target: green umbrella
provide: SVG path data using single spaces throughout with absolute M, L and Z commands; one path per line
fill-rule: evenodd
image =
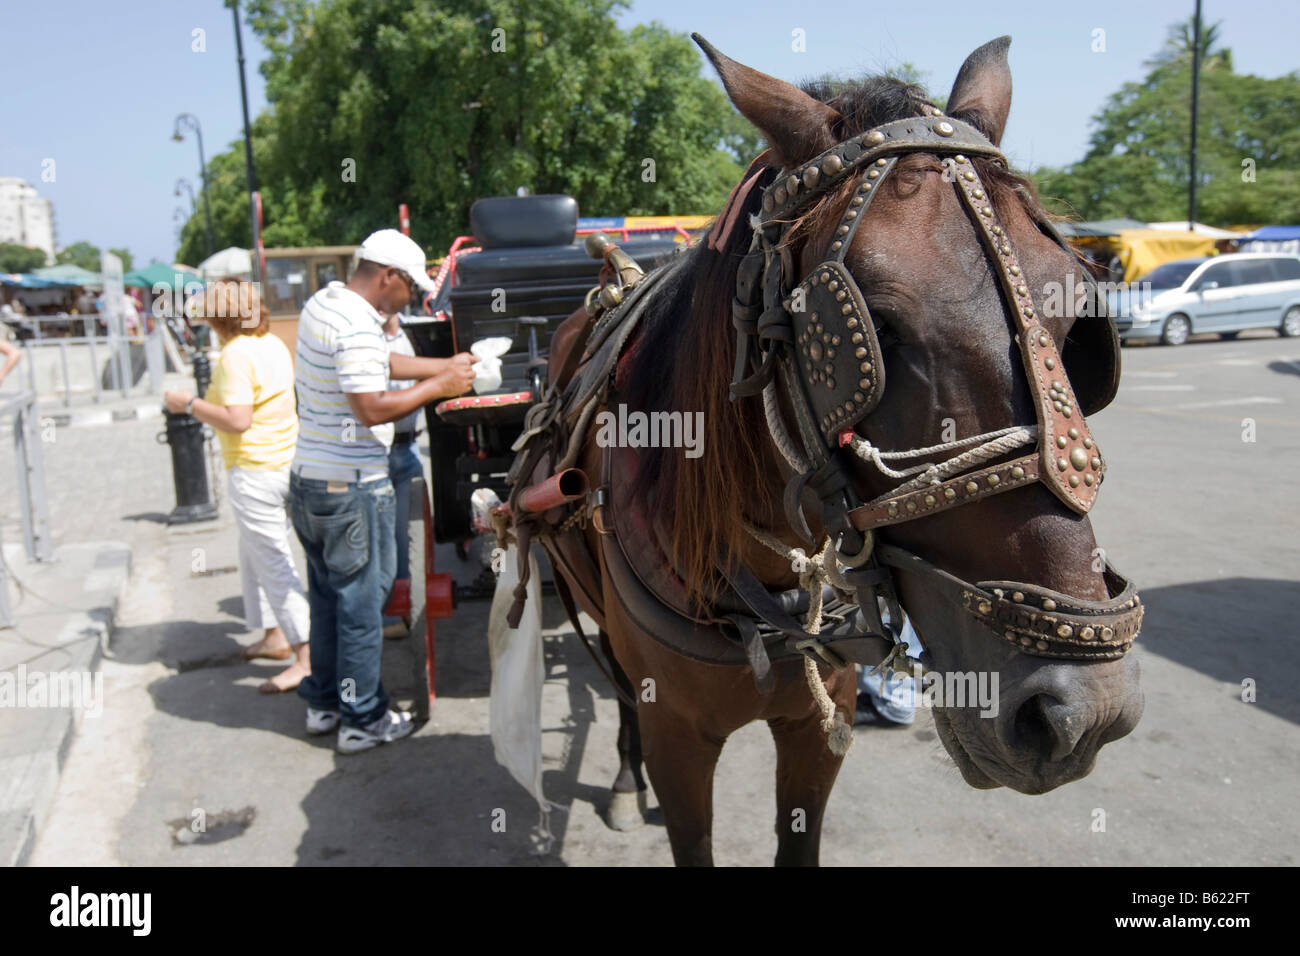
M 102 275 L 70 263 L 35 269 L 32 273 L 41 278 L 54 281 L 60 284 L 78 286 L 93 286 L 98 287 L 102 285 Z

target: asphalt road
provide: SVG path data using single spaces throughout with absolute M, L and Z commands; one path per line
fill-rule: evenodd
M 1179 348 L 1126 347 L 1123 386 L 1115 404 L 1089 421 L 1108 458 L 1108 480 L 1092 519 L 1111 560 L 1140 585 L 1148 613 L 1138 645 L 1146 712 L 1133 734 L 1106 747 L 1090 777 L 1038 797 L 967 788 L 937 740 L 927 711 L 908 729 L 859 729 L 827 810 L 822 857 L 825 864 L 1169 864 L 1294 865 L 1300 853 L 1295 794 L 1300 791 L 1299 509 L 1296 500 L 1300 445 L 1300 342 L 1261 333 L 1235 342 L 1195 341 Z M 84 722 L 33 861 L 38 864 L 409 864 L 666 865 L 672 858 L 652 794 L 648 825 L 627 834 L 608 830 L 600 817 L 615 768 L 615 699 L 549 601 L 543 712 L 546 793 L 564 809 L 551 816 L 557 843 L 547 856 L 533 853 L 534 804 L 493 760 L 487 706 L 486 602 L 465 605 L 439 629 L 439 698 L 431 720 L 413 738 L 368 754 L 346 758 L 302 732 L 303 705 L 293 697 L 262 698 L 254 688 L 268 668 L 238 661 L 237 648 L 252 641 L 240 622 L 237 575 L 193 577 L 189 570 L 195 546 L 210 550 L 209 569 L 233 565 L 233 529 L 178 533 L 135 519 L 136 568 L 118 636 L 105 667 L 105 715 Z M 720 865 L 767 865 L 775 852 L 774 752 L 765 726 L 750 725 L 727 742 L 715 781 L 715 856 Z M 124 501 L 102 496 L 95 508 L 110 525 L 143 514 L 132 449 L 154 461 L 152 427 L 112 425 L 117 456 L 113 481 L 129 492 Z M 179 845 L 172 834 L 201 809 L 210 825 L 206 842 Z M 1256 682 L 1256 702 L 1240 700 L 1245 679 Z M 1096 808 L 1106 810 L 1106 832 L 1092 828 Z M 156 510 L 170 505 L 164 483 Z M 443 570 L 456 561 L 440 548 Z

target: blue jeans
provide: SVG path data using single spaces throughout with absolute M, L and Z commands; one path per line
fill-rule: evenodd
M 423 475 L 423 468 L 415 442 L 400 444 L 394 444 L 389 455 L 389 474 L 396 496 L 395 528 L 397 553 L 396 578 L 406 578 L 410 577 L 409 555 L 410 487 L 412 479 Z
M 297 693 L 313 708 L 341 712 L 343 724 L 360 727 L 375 721 L 387 711 L 389 700 L 380 680 L 382 649 L 382 610 L 395 579 L 396 551 L 394 539 L 395 494 L 388 478 L 360 484 L 304 479 L 295 474 L 290 477 L 290 517 L 307 557 L 311 675 L 300 683 Z
M 877 709 L 884 717 L 897 723 L 910 725 L 913 721 L 916 704 L 916 681 L 909 674 L 896 672 L 891 668 L 885 672 L 884 690 L 882 694 L 881 674 L 869 675 L 870 667 L 864 666 L 859 668 L 858 683 L 859 692 L 870 696 Z M 905 614 L 901 637 L 908 647 L 909 657 L 918 656 L 923 649 L 919 638 Z

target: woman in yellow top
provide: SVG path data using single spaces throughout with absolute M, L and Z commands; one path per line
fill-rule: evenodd
M 206 396 L 199 400 L 186 391 L 166 391 L 164 398 L 169 412 L 187 412 L 216 430 L 228 472 L 228 497 L 239 527 L 240 559 L 245 619 L 250 629 L 265 628 L 264 638 L 244 650 L 244 658 L 295 659 L 292 665 L 259 687 L 265 694 L 293 690 L 309 672 L 309 607 L 290 551 L 287 506 L 290 469 L 298 433 L 292 359 L 281 339 L 270 333 L 266 307 L 252 284 L 226 280 L 209 286 L 204 296 L 202 315 L 213 328 L 222 346 Z

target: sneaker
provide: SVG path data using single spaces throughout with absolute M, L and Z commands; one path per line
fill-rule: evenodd
M 411 734 L 415 728 L 410 714 L 406 712 L 398 712 L 390 709 L 384 715 L 363 728 L 346 726 L 341 726 L 338 731 L 337 748 L 338 752 L 346 754 L 355 753 L 370 749 L 384 743 L 395 741 Z
M 858 726 L 870 725 L 893 728 L 910 726 L 913 722 L 912 716 L 905 720 L 897 720 L 881 712 L 874 699 L 868 694 L 859 692 L 856 703 L 856 710 L 853 725 Z
M 332 732 L 339 726 L 341 715 L 340 711 L 323 710 L 307 707 L 306 732 L 310 735 L 320 735 Z

